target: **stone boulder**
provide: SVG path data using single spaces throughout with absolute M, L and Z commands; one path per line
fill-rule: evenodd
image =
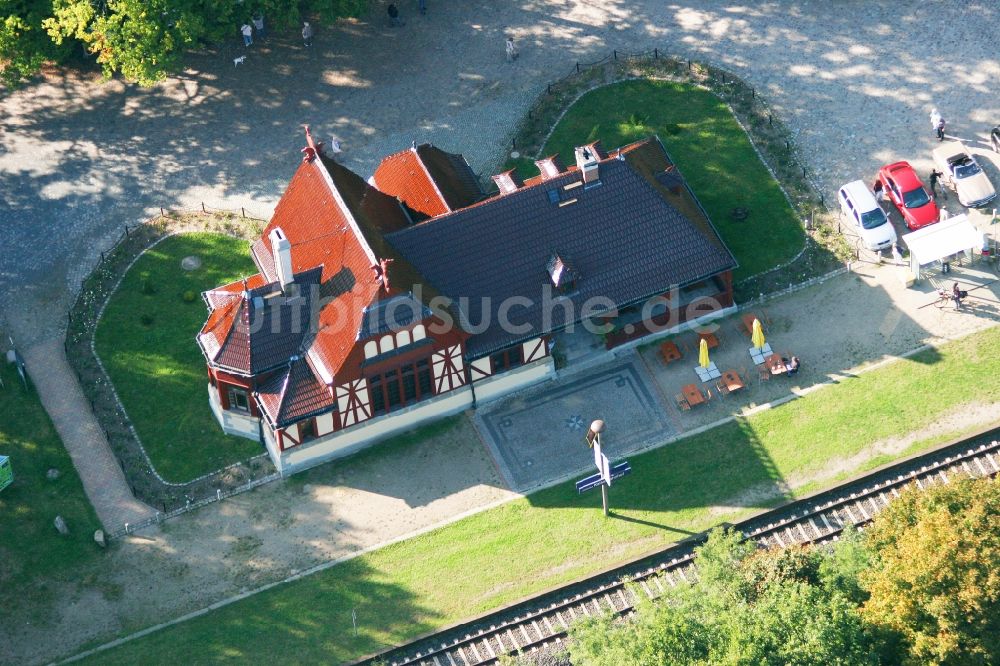
M 49 468 L 46 474 L 46 478 L 49 480 L 54 480 L 58 479 L 61 475 L 60 471 L 55 468 Z
M 54 525 L 58 532 L 63 535 L 68 535 L 69 531 L 68 527 L 65 521 L 61 515 L 57 515 L 54 521 Z
M 107 544 L 104 532 L 100 528 L 94 532 L 94 540 L 97 544 L 103 548 L 107 548 Z

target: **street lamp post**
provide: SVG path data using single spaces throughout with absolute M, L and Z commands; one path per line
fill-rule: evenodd
M 599 486 L 601 488 L 603 513 L 606 518 L 609 514 L 608 489 L 614 479 L 619 478 L 631 472 L 631 467 L 627 461 L 611 466 L 608 457 L 602 452 L 601 437 L 605 427 L 603 420 L 597 420 L 593 421 L 586 436 L 587 445 L 594 451 L 594 460 L 598 473 L 575 483 L 579 494 Z

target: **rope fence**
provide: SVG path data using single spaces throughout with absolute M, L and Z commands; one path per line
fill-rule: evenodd
M 134 495 L 159 511 L 159 517 L 168 517 L 255 487 L 261 479 L 274 480 L 274 467 L 265 453 L 183 483 L 174 483 L 164 480 L 153 466 L 94 348 L 94 336 L 104 308 L 130 268 L 145 251 L 168 236 L 185 231 L 214 231 L 250 240 L 260 234 L 266 221 L 251 214 L 244 208 L 237 210 L 216 209 L 203 204 L 197 209 L 160 209 L 160 213 L 140 223 L 127 225 L 109 247 L 99 253 L 97 264 L 83 283 L 76 299 L 67 314 L 64 346 L 67 358 L 78 378 L 96 419 Z

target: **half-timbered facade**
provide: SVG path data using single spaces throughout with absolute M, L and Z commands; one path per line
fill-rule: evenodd
M 539 176 L 523 182 L 511 171 L 494 177 L 500 193 L 486 198 L 465 159 L 424 144 L 386 158 L 367 182 L 323 153 L 308 133 L 304 157 L 262 235 L 250 248 L 259 273 L 203 294 L 210 314 L 197 339 L 208 364 L 210 406 L 226 432 L 262 439 L 279 470 L 286 474 L 359 449 L 384 437 L 555 376 L 550 347 L 552 333 L 588 318 L 618 322 L 651 298 L 662 297 L 658 317 L 685 320 L 731 307 L 731 271 L 736 263 L 655 138 L 605 154 L 597 143 L 577 150 L 575 165 L 565 170 L 553 157 L 538 161 Z M 683 303 L 685 290 L 709 304 L 709 308 Z M 658 322 L 638 322 L 642 333 L 655 330 Z

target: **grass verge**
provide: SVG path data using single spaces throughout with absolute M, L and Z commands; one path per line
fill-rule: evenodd
M 610 566 L 719 523 L 733 520 L 807 492 L 824 470 L 864 451 L 872 451 L 868 459 L 855 458 L 854 472 L 870 466 L 869 459 L 879 456 L 876 443 L 916 434 L 974 398 L 978 403 L 1000 402 L 1000 385 L 993 380 L 1000 354 L 1000 329 L 995 329 L 927 351 L 745 419 L 740 419 L 631 459 L 634 473 L 611 490 L 612 520 L 600 517 L 599 495 L 577 495 L 572 483 L 565 483 L 276 588 L 92 657 L 92 663 L 134 663 L 162 655 L 162 661 L 273 661 L 294 653 L 300 661 L 340 663 L 583 575 Z M 936 437 L 918 438 L 896 457 L 947 441 L 950 432 Z M 812 479 L 798 487 L 788 479 Z M 356 614 L 358 630 L 353 632 L 352 612 Z M 934 394 L 933 402 L 915 398 Z M 834 476 L 850 473 L 841 466 Z M 968 386 L 980 387 L 970 397 Z
M 0 366 L 0 376 L 5 386 L 0 391 L 0 454 L 10 457 L 15 481 L 0 493 L 0 588 L 4 590 L 1 617 L 10 622 L 40 622 L 50 606 L 45 602 L 54 583 L 72 580 L 78 566 L 98 554 L 98 547 L 93 540 L 93 532 L 101 526 L 85 494 L 80 480 L 68 454 L 31 386 L 25 390 L 12 366 L 5 363 Z M 54 525 L 55 516 L 62 516 L 69 529 L 69 535 L 60 535 Z M 46 478 L 49 469 L 58 470 L 58 479 Z
M 705 89 L 690 84 L 653 80 L 631 80 L 598 88 L 581 97 L 558 122 L 542 151 L 543 155 L 559 154 L 564 165 L 574 164 L 573 148 L 598 139 L 608 150 L 654 135 L 658 136 L 740 264 L 734 275 L 736 280 L 761 272 L 791 259 L 802 249 L 806 238 L 803 228 L 777 183 L 766 168 L 725 102 Z M 516 165 L 525 176 L 537 176 L 537 169 L 530 161 L 521 159 Z M 736 221 L 730 213 L 737 207 L 746 208 L 751 212 L 746 220 Z
M 158 473 L 168 481 L 184 482 L 262 452 L 258 443 L 224 434 L 210 411 L 206 389 L 205 363 L 194 338 L 207 316 L 200 292 L 256 272 L 244 240 L 216 233 L 189 233 L 169 237 L 143 254 L 131 268 L 109 302 L 95 332 L 96 349 L 141 440 Z M 187 271 L 180 266 L 182 258 L 196 255 L 202 262 L 198 269 Z

